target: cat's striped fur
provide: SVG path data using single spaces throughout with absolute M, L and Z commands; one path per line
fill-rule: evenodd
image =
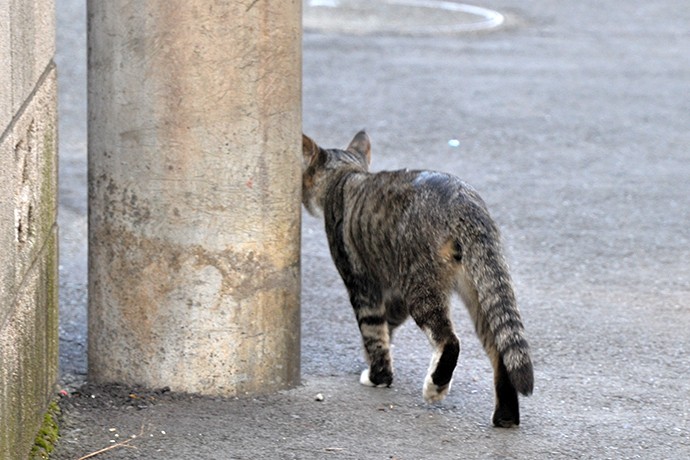
M 390 345 L 393 330 L 410 315 L 426 334 L 434 350 L 423 388 L 424 399 L 428 402 L 441 401 L 449 391 L 460 348 L 453 326 L 449 309 L 451 292 L 458 291 L 472 318 L 478 335 L 493 365 L 496 401 L 493 424 L 506 427 L 519 424 L 518 392 L 528 396 L 533 391 L 533 371 L 530 355 L 507 266 L 503 258 L 498 230 L 479 195 L 470 187 L 454 176 L 433 171 L 398 171 L 368 173 L 370 158 L 370 140 L 363 131 L 356 135 L 346 150 L 322 149 L 307 136 L 303 136 L 304 171 L 303 176 L 303 203 L 312 214 L 323 212 L 330 250 L 336 266 L 348 290 L 360 329 L 369 366 L 362 374 L 360 382 L 375 386 L 389 386 L 393 379 Z

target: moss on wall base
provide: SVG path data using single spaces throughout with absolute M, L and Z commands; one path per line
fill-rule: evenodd
M 49 406 L 44 416 L 43 422 L 37 435 L 29 457 L 30 460 L 39 460 L 48 459 L 50 454 L 54 449 L 55 445 L 59 438 L 59 431 L 58 418 L 60 413 L 60 409 L 57 402 L 53 401 Z

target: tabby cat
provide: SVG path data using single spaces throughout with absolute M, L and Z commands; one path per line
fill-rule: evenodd
M 476 331 L 493 365 L 496 406 L 491 420 L 496 427 L 509 427 L 519 424 L 518 392 L 527 396 L 533 391 L 533 368 L 507 265 L 503 258 L 498 230 L 484 203 L 475 190 L 454 176 L 440 172 L 399 170 L 369 173 L 370 141 L 366 132 L 360 131 L 345 150 L 320 148 L 311 138 L 303 135 L 303 204 L 312 215 L 323 213 L 331 255 L 348 291 L 361 333 L 369 367 L 361 374 L 360 383 L 372 386 L 390 386 L 393 380 L 390 346 L 393 331 L 410 316 L 426 334 L 434 350 L 423 386 L 423 398 L 430 403 L 442 400 L 449 391 L 460 348 L 450 316 L 450 298 L 453 291 L 458 292 L 473 319 Z

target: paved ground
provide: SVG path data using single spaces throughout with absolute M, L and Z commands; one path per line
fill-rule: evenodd
M 320 221 L 305 215 L 303 233 L 303 385 L 295 390 L 253 399 L 229 400 L 191 397 L 168 392 L 116 387 L 84 387 L 65 403 L 62 439 L 54 459 L 73 459 L 132 438 L 127 444 L 101 454 L 98 458 L 225 459 L 275 458 L 326 459 L 518 458 L 523 459 L 590 458 L 690 459 L 690 35 L 690 10 L 673 1 L 543 2 L 508 0 L 485 0 L 480 4 L 505 14 L 506 24 L 492 32 L 432 35 L 304 33 L 304 130 L 324 146 L 344 146 L 358 129 L 366 126 L 373 140 L 374 170 L 406 167 L 442 169 L 463 177 L 481 192 L 501 225 L 535 359 L 536 394 L 522 401 L 522 426 L 512 430 L 491 429 L 491 372 L 459 304 L 455 318 L 464 345 L 451 396 L 436 407 L 421 402 L 421 385 L 430 352 L 423 335 L 409 323 L 396 338 L 396 382 L 392 389 L 369 389 L 356 383 L 363 364 L 357 329 L 344 290 L 330 261 Z M 61 364 L 63 385 L 74 391 L 85 373 L 85 141 L 84 14 L 81 0 L 58 0 L 61 142 Z

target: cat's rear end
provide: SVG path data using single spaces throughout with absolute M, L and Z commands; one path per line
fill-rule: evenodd
M 499 232 L 481 201 L 474 200 L 461 204 L 457 210 L 456 231 L 453 240 L 456 247 L 460 247 L 457 257 L 461 259 L 456 274 L 455 290 L 459 293 L 474 322 L 475 329 L 493 365 L 496 403 L 496 408 L 492 417 L 494 425 L 508 427 L 519 423 L 519 408 L 517 392 L 527 395 L 532 394 L 534 381 L 531 358 L 507 265 L 502 254 Z
M 508 427 L 519 424 L 519 409 L 517 393 L 531 394 L 533 386 L 532 365 L 508 270 L 501 251 L 499 233 L 479 195 L 470 187 L 452 175 L 429 171 L 400 171 L 368 173 L 370 146 L 368 136 L 361 131 L 346 150 L 324 150 L 304 136 L 305 171 L 303 177 L 303 200 L 310 211 L 322 208 L 332 256 L 348 290 L 362 335 L 369 367 L 362 374 L 361 383 L 375 386 L 389 386 L 393 377 L 390 350 L 391 333 L 409 314 L 427 335 L 434 349 L 422 394 L 428 402 L 440 401 L 448 393 L 460 349 L 449 312 L 451 292 L 458 291 L 472 318 L 478 335 L 493 365 L 496 400 L 493 422 L 496 426 Z

